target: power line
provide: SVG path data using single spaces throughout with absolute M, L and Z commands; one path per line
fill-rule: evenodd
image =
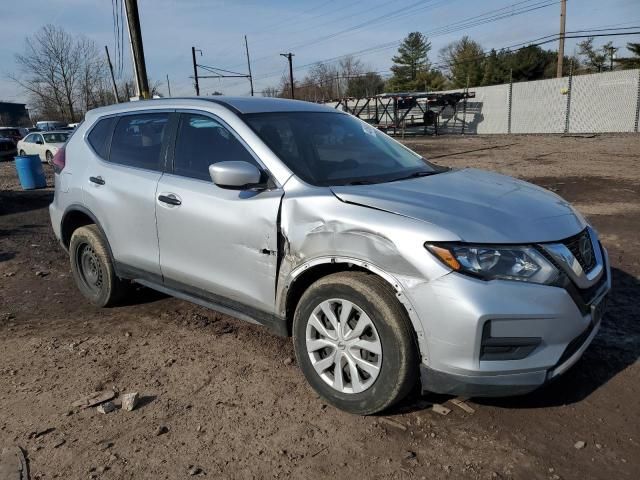
M 531 0 L 524 0 L 499 9 L 496 9 L 455 22 L 423 33 L 426 37 L 431 38 L 437 37 L 483 24 L 489 23 L 511 17 L 521 15 L 528 12 L 553 5 L 559 3 L 558 0 L 549 2 L 544 0 L 532 5 L 524 5 L 509 12 L 504 12 L 510 8 L 527 3 L 531 3 Z M 312 62 L 296 67 L 296 71 L 318 64 L 325 64 L 342 59 L 349 56 L 359 57 L 368 54 L 385 50 L 396 47 L 401 44 L 402 40 L 398 40 L 374 46 L 355 52 L 345 54 L 327 59 Z M 272 77 L 277 72 L 273 71 L 255 78 L 262 79 Z M 494 15 L 499 12 L 503 12 L 496 15 Z

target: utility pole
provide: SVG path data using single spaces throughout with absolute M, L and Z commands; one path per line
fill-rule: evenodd
M 109 69 L 112 82 L 113 91 L 115 98 L 116 103 L 120 103 L 120 102 L 114 75 L 113 68 L 108 49 L 108 48 L 105 44 L 105 50 Z
M 566 0 L 561 0 L 560 28 L 559 40 L 559 44 L 557 66 L 557 78 L 561 78 L 563 75 L 563 68 L 564 52 L 565 40 L 566 18 Z
M 195 86 L 196 96 L 200 96 L 200 92 L 199 85 L 197 68 L 196 59 L 196 51 L 195 47 L 192 46 L 192 57 L 194 73 Z
M 146 69 L 139 17 L 138 11 L 137 0 L 124 0 L 125 7 L 128 24 L 128 28 L 136 77 L 139 96 L 144 99 L 150 98 Z
M 292 61 L 292 57 L 295 55 L 290 52 L 285 54 L 281 53 L 280 55 L 288 59 L 289 65 L 290 80 L 291 94 L 291 98 L 294 99 L 294 83 L 293 76 Z
M 168 95 L 169 97 L 173 96 L 171 94 L 170 83 L 169 78 L 167 73 L 166 78 L 168 91 Z
M 609 50 L 610 64 L 610 70 L 613 71 L 613 65 L 615 52 L 619 49 L 618 48 L 611 46 L 607 49 Z
M 251 67 L 249 53 L 247 40 L 247 36 L 246 35 L 244 36 L 247 59 L 249 77 L 251 92 L 251 96 L 254 96 L 254 90 L 252 78 Z

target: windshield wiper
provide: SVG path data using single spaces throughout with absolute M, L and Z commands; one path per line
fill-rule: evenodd
M 374 184 L 379 182 L 377 182 L 366 180 L 356 180 L 358 181 L 353 181 L 345 183 L 344 185 L 348 186 L 361 185 L 369 185 Z
M 406 176 L 397 178 L 391 181 L 396 181 L 409 179 L 422 177 L 434 175 L 441 172 L 433 171 L 419 171 Z

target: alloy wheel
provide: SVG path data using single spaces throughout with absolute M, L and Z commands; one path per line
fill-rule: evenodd
M 376 328 L 369 316 L 358 305 L 344 299 L 329 299 L 319 304 L 313 311 L 307 323 L 306 332 L 306 348 L 313 367 L 318 375 L 330 386 L 341 393 L 356 394 L 364 391 L 371 387 L 378 377 L 382 364 L 382 345 Z

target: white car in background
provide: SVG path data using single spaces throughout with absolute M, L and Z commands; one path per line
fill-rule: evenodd
M 53 158 L 59 148 L 63 146 L 71 132 L 69 131 L 54 131 L 50 132 L 37 132 L 31 133 L 17 143 L 18 155 L 39 155 L 42 162 L 46 162 L 52 164 Z

